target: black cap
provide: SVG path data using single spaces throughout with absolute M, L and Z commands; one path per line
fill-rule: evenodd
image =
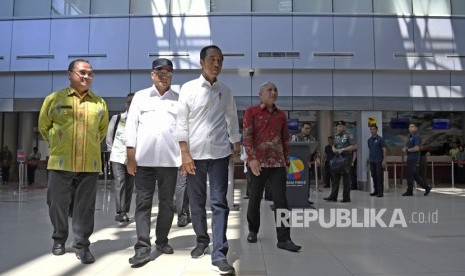
M 164 67 L 167 67 L 171 70 L 169 71 L 173 71 L 173 63 L 169 60 L 165 58 L 160 58 L 155 60 L 154 60 L 152 64 L 152 69 L 160 69 Z
M 336 126 L 341 125 L 345 126 L 346 124 L 346 122 L 342 120 L 339 120 L 336 124 Z

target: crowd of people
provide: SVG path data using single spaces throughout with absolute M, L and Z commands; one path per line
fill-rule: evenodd
M 65 243 L 68 238 L 68 218 L 70 216 L 74 235 L 73 249 L 78 259 L 84 264 L 94 263 L 95 258 L 89 249 L 89 239 L 94 229 L 94 215 L 98 176 L 101 170 L 100 144 L 106 138 L 114 180 L 116 209 L 115 222 L 124 223 L 131 221 L 129 215 L 133 190 L 136 194 L 134 219 L 137 237 L 133 255 L 128 262 L 135 267 L 143 265 L 151 260 L 152 243 L 150 235 L 153 197 L 157 187 L 158 209 L 154 242 L 156 250 L 166 254 L 175 253 L 167 238 L 176 212 L 178 217 L 177 226 L 183 227 L 191 223 L 196 237 L 190 256 L 195 259 L 204 256 L 212 241 L 211 264 L 221 274 L 234 274 L 235 268 L 226 261 L 229 247 L 227 235 L 229 209 L 227 199 L 229 161 L 232 156 L 237 157 L 242 154 L 248 179 L 247 192 L 248 202 L 247 215 L 249 243 L 257 243 L 260 230 L 260 206 L 266 182 L 270 189 L 275 212 L 289 209 L 286 194 L 287 169 L 290 163 L 290 142 L 316 142 L 311 133 L 312 123 L 303 123 L 301 133 L 290 137 L 287 122 L 287 115 L 276 104 L 279 89 L 273 82 L 264 82 L 258 89 L 259 103 L 246 109 L 243 121 L 243 135 L 240 134 L 236 105 L 231 89 L 219 79 L 223 63 L 223 54 L 220 48 L 211 44 L 200 51 L 201 75 L 183 84 L 179 93 L 171 89 L 174 67 L 170 59 L 160 58 L 153 61 L 150 73 L 152 86 L 127 95 L 125 111 L 109 119 L 106 102 L 90 89 L 95 76 L 90 61 L 79 59 L 70 62 L 67 72 L 70 86 L 51 93 L 45 98 L 39 114 L 39 132 L 49 145 L 47 202 L 52 226 L 52 254 L 65 255 Z M 309 155 L 308 166 L 318 166 L 322 161 L 325 169 L 325 187 L 331 187 L 331 193 L 324 200 L 337 202 L 340 178 L 343 182 L 342 203 L 350 202 L 351 168 L 355 166 L 355 152 L 358 146 L 345 121 L 336 122 L 336 133 L 329 138 L 322 156 L 318 150 Z M 375 190 L 369 195 L 383 197 L 383 170 L 386 165 L 386 145 L 384 139 L 377 134 L 378 126 L 370 126 L 371 138 L 366 142 L 370 152 L 370 168 Z M 411 196 L 414 179 L 429 194 L 431 188 L 415 173 L 421 141 L 414 124 L 410 124 L 411 134 L 406 145 L 408 174 L 408 188 L 403 196 Z M 302 247 L 291 240 L 291 229 L 282 224 L 276 226 L 277 248 L 297 253 Z M 6 146 L 1 154 L 3 184 L 8 180 L 7 166 L 11 165 L 11 153 Z M 342 172 L 332 173 L 330 162 L 337 156 L 343 157 L 345 163 Z M 207 187 L 210 194 L 211 221 L 212 235 L 208 235 L 207 210 Z M 29 182 L 33 182 L 35 168 L 31 167 Z M 36 147 L 32 159 L 41 159 Z

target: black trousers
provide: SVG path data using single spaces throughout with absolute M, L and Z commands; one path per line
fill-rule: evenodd
M 154 192 L 156 183 L 158 182 L 158 212 L 156 226 L 156 239 L 155 244 L 162 245 L 168 243 L 168 236 L 172 223 L 174 215 L 174 195 L 176 184 L 177 173 L 178 169 L 175 167 L 144 167 L 138 166 L 135 178 L 136 196 L 136 202 L 135 219 L 136 225 L 137 241 L 134 247 L 136 251 L 149 251 L 151 247 L 150 237 L 152 206 Z
M 333 181 L 332 178 L 331 170 L 329 165 L 329 161 L 326 161 L 325 164 L 325 182 L 326 186 L 330 186 Z
M 248 227 L 250 232 L 258 233 L 260 226 L 260 205 L 265 184 L 269 179 L 272 196 L 272 198 L 275 208 L 275 221 L 276 219 L 276 210 L 280 209 L 284 209 L 288 210 L 288 204 L 286 196 L 286 185 L 287 173 L 285 167 L 271 168 L 263 168 L 259 176 L 255 176 L 249 166 L 247 174 L 250 174 L 251 184 L 249 196 L 247 215 Z M 282 242 L 290 240 L 290 228 L 282 225 L 276 228 L 278 242 Z
M 420 176 L 417 170 L 418 160 L 416 159 L 407 159 L 407 183 L 408 189 L 407 187 L 407 192 L 413 192 L 413 185 L 415 180 L 419 186 L 423 188 L 426 188 L 427 186 L 424 179 Z
M 335 174 L 333 174 L 333 176 L 332 180 L 334 181 L 331 187 L 331 193 L 329 197 L 332 198 L 337 199 L 338 197 L 339 187 L 341 176 L 343 179 L 343 200 L 346 201 L 350 201 L 350 194 L 351 182 L 350 178 L 351 156 L 347 155 L 348 156 L 344 156 L 345 160 L 345 168 L 343 173 Z
M 72 228 L 74 233 L 74 242 L 73 247 L 79 249 L 88 248 L 90 244 L 89 237 L 93 233 L 94 225 L 94 218 L 96 194 L 97 189 L 98 173 L 82 172 L 70 172 L 66 171 L 50 170 L 48 173 L 47 203 L 49 207 L 49 213 L 53 228 L 53 232 L 52 237 L 54 241 L 63 244 L 65 243 L 68 237 L 68 217 L 70 204 L 73 200 Z
M 382 162 L 370 162 L 370 168 L 371 176 L 373 180 L 374 193 L 378 195 L 383 195 L 384 191 L 384 177 L 383 173 Z
M 37 168 L 37 166 L 35 165 L 27 165 L 27 176 L 28 184 L 31 185 L 34 183 L 35 179 L 35 171 Z
M 116 213 L 120 214 L 121 213 L 129 213 L 130 209 L 134 187 L 134 176 L 130 175 L 127 171 L 126 165 L 115 162 L 111 162 L 111 167 L 113 172 L 114 180 L 113 178 L 115 193 Z
M 10 166 L 2 166 L 2 181 L 5 183 L 9 181 L 9 178 Z

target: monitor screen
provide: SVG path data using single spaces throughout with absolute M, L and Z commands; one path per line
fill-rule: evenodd
M 407 118 L 392 118 L 390 122 L 391 129 L 408 129 L 409 127 L 409 119 Z
M 439 130 L 446 129 L 450 129 L 450 119 L 433 119 L 432 125 L 432 129 Z

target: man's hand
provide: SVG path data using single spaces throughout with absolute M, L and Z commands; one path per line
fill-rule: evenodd
M 181 156 L 182 158 L 182 163 L 181 172 L 184 176 L 188 173 L 190 174 L 195 175 L 195 169 L 196 169 L 194 161 L 191 156 L 189 152 L 182 152 Z
M 127 162 L 126 167 L 128 174 L 135 176 L 135 174 L 137 170 L 137 163 L 135 160 L 135 149 L 132 147 L 127 147 Z
M 261 167 L 259 161 L 257 160 L 251 160 L 250 162 L 249 160 L 249 165 L 252 172 L 255 176 L 259 176 L 261 171 Z
M 233 153 L 234 157 L 239 157 L 241 153 L 240 143 L 238 142 L 237 142 L 233 144 Z

